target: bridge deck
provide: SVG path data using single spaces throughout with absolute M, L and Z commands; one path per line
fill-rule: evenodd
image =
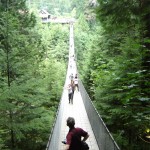
M 95 137 L 90 124 L 85 108 L 83 103 L 82 98 L 80 94 L 80 90 L 78 93 L 77 89 L 74 93 L 73 104 L 69 104 L 68 97 L 68 92 L 69 91 L 65 90 L 65 95 L 62 100 L 63 105 L 64 109 L 62 118 L 61 131 L 62 132 L 61 135 L 59 144 L 59 150 L 64 150 L 64 144 L 61 143 L 61 141 L 65 139 L 69 129 L 66 125 L 66 119 L 70 116 L 75 118 L 75 127 L 80 127 L 87 131 L 88 132 L 90 136 L 87 140 L 88 145 L 89 143 L 90 150 L 99 150 Z
M 46 150 L 64 150 L 64 145 L 61 141 L 65 139 L 69 129 L 66 124 L 66 121 L 68 117 L 74 117 L 76 122 L 75 127 L 80 127 L 87 131 L 88 132 L 90 136 L 87 141 L 88 145 L 89 143 L 90 150 L 100 150 L 98 149 L 105 150 L 119 150 L 119 147 L 118 147 L 110 133 L 106 127 L 103 121 L 97 113 L 93 107 L 94 106 L 90 103 L 90 98 L 85 96 L 83 101 L 87 100 L 87 104 L 91 104 L 86 108 L 91 108 L 88 113 L 88 115 L 94 118 L 90 118 L 91 122 L 91 124 L 87 115 L 86 110 L 81 96 L 81 92 L 75 91 L 73 100 L 73 104 L 69 104 L 68 96 L 68 92 L 67 88 L 66 88 L 64 88 L 61 99 L 60 106 L 58 111 L 56 123 L 52 131 L 52 133 L 48 142 Z M 74 23 L 70 22 L 70 36 L 69 41 L 70 39 L 69 53 L 69 57 L 67 74 L 66 78 L 65 87 L 66 87 L 70 82 L 69 76 L 72 72 L 74 76 L 77 72 L 76 63 L 77 57 L 75 56 L 74 47 L 73 25 L 73 24 Z M 95 132 L 95 135 L 94 134 L 91 125 L 92 124 L 93 128 Z M 95 136 L 96 136 L 98 141 L 96 141 L 96 140 Z M 98 143 L 99 143 L 99 148 L 98 146 L 97 142 Z M 84 92 L 83 90 L 82 88 L 82 92 Z M 92 116 L 95 115 L 94 117 Z

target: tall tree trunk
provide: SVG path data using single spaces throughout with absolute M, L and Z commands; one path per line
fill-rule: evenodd
M 10 131 L 11 139 L 11 149 L 14 150 L 15 148 L 15 146 L 14 133 L 12 126 Z M 11 124 L 13 124 L 13 118 L 12 111 L 10 111 L 10 114 Z
M 11 85 L 10 80 L 10 67 L 9 52 L 10 54 L 9 47 L 9 19 L 8 15 L 9 15 L 8 7 L 9 1 L 7 0 L 6 3 L 7 18 L 6 16 L 7 21 L 6 19 L 7 25 L 7 30 L 6 28 L 7 32 L 6 34 L 7 34 L 6 38 L 7 36 L 5 48 L 6 48 L 6 54 L 7 52 L 6 56 L 7 58 L 6 59 L 7 63 L 6 61 L 7 65 L 7 82 L 9 89 Z M 11 142 L 11 146 L 12 150 L 15 148 L 14 133 L 12 126 L 10 130 Z M 12 111 L 10 111 L 10 115 L 11 125 L 13 122 L 13 118 Z
M 144 91 L 144 95 L 147 97 L 150 96 L 150 93 L 146 90 L 144 90 L 150 88 L 148 84 L 147 83 L 150 78 L 149 72 L 150 70 L 150 42 L 148 41 L 150 38 L 150 13 L 148 8 L 150 5 L 150 1 L 148 0 L 140 0 L 141 17 L 142 31 L 142 35 L 144 40 L 143 44 L 142 42 L 144 52 L 141 54 L 143 55 L 142 62 L 142 70 L 146 70 L 143 73 L 143 77 L 144 77 L 142 85 L 142 94 Z
M 148 10 L 148 6 L 150 6 L 150 1 L 148 0 L 143 0 L 141 4 L 141 8 L 143 16 L 142 19 L 143 24 L 144 22 L 144 27 L 145 31 L 142 32 L 146 32 L 144 34 L 144 38 L 149 39 L 150 39 L 150 12 Z M 150 42 L 146 42 L 148 41 L 144 42 L 145 47 L 147 50 L 145 55 L 143 64 L 145 69 L 148 70 L 150 69 Z

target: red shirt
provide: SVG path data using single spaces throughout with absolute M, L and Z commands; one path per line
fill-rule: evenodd
M 82 129 L 80 128 L 72 128 L 74 129 L 70 129 L 66 137 L 67 143 L 66 144 L 70 145 L 69 150 L 80 150 L 80 145 L 81 137 L 86 137 L 88 133 Z

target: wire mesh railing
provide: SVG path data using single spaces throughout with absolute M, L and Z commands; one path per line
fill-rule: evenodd
M 46 150 L 57 150 L 59 149 L 59 145 L 58 142 L 60 138 L 61 128 L 62 119 L 63 111 L 63 107 L 64 109 L 63 105 L 62 100 L 64 96 L 64 92 L 63 91 L 61 99 L 56 115 L 55 119 L 51 132 L 46 148 Z
M 46 148 L 46 150 L 59 150 L 59 146 L 58 141 L 59 141 L 63 140 L 59 138 L 61 138 L 61 130 L 62 124 L 63 114 L 64 106 L 63 99 L 67 98 L 65 96 L 65 89 L 64 87 L 64 90 L 63 90 L 61 99 L 59 105 L 56 115 L 55 119 L 51 132 Z M 74 63 L 76 62 L 72 63 L 74 64 L 74 69 L 72 68 L 73 66 L 71 67 L 70 68 L 71 63 L 70 65 L 70 58 L 71 60 L 70 56 L 73 54 L 70 54 L 70 50 L 69 53 L 68 67 L 67 71 L 66 78 L 64 86 L 65 87 L 67 86 L 68 82 L 68 78 L 70 74 L 74 72 L 74 71 L 71 70 L 77 70 L 76 69 L 76 65 Z
M 93 104 L 90 98 L 83 85 L 81 81 L 79 81 L 79 85 L 80 91 L 85 107 L 90 123 L 96 139 L 100 150 L 120 150 L 120 149 L 115 141 L 109 131 L 99 114 Z

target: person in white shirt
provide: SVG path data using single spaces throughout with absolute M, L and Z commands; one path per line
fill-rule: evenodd
M 78 79 L 77 74 L 74 79 L 75 89 L 77 88 L 78 92 L 79 90 Z
M 72 100 L 72 91 L 73 93 L 72 88 L 72 87 L 70 83 L 68 86 L 68 92 L 69 104 Z

